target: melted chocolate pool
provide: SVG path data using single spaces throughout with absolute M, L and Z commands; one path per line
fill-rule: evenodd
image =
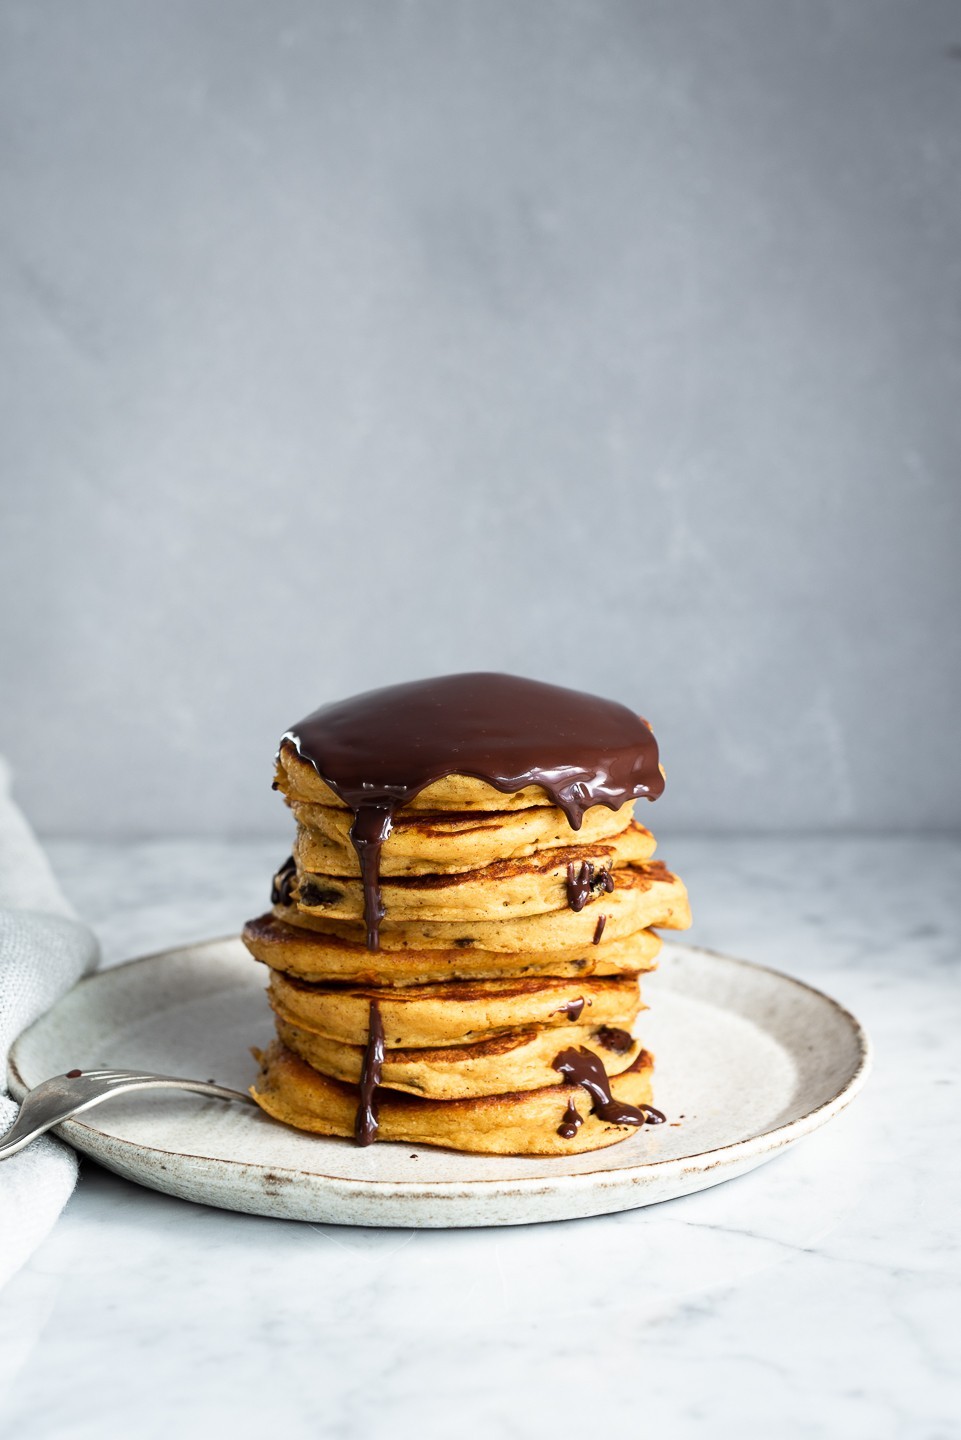
M 603 1065 L 599 1058 L 586 1048 L 569 1048 L 559 1052 L 552 1064 L 564 1077 L 568 1084 L 582 1086 L 591 1098 L 593 1111 L 599 1118 L 612 1124 L 641 1126 L 645 1124 L 645 1111 L 612 1096 L 609 1080 Z

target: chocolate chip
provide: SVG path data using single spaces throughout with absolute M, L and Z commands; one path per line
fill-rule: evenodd
M 271 890 L 271 904 L 290 905 L 292 898 L 292 893 L 296 878 L 296 867 L 292 854 L 284 863 L 280 870 L 274 875 Z
M 299 894 L 301 904 L 310 907 L 322 907 L 335 904 L 341 900 L 343 894 L 339 890 L 328 887 L 323 887 L 310 882 L 301 885 Z
M 634 1042 L 630 1033 L 623 1029 L 604 1025 L 595 1032 L 594 1037 L 599 1044 L 615 1053 L 623 1054 L 630 1050 Z

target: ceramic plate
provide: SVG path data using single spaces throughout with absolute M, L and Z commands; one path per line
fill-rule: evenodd
M 833 1117 L 854 1097 L 866 1078 L 869 1051 L 866 1036 L 853 1016 L 824 994 L 778 972 L 701 949 L 665 943 L 658 973 L 647 980 L 639 1033 L 656 1058 L 655 1099 L 669 1123 L 640 1130 L 611 1148 L 565 1158 L 475 1156 L 392 1142 L 361 1149 L 346 1141 L 305 1135 L 273 1121 L 251 1106 L 170 1093 L 113 1099 L 57 1129 L 74 1148 L 129 1179 L 190 1201 L 288 1219 L 385 1226 L 461 1226 L 514 1224 L 593 1215 L 643 1206 L 714 1185 L 760 1165 Z M 10 1089 L 17 1098 L 45 1078 L 72 1068 L 125 1067 L 205 1079 L 245 1090 L 256 1072 L 249 1046 L 266 1044 L 273 1032 L 262 970 L 234 937 L 172 950 L 111 969 L 83 981 L 19 1039 L 10 1055 Z

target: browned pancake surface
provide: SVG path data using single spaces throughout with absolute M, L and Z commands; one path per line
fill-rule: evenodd
M 321 986 L 271 971 L 267 995 L 275 1011 L 284 1021 L 349 1044 L 366 1044 L 372 1001 L 378 1005 L 388 1047 L 432 1047 L 469 1042 L 508 1030 L 532 1026 L 561 1028 L 586 1016 L 592 1024 L 630 1028 L 640 1008 L 639 985 L 635 976 L 597 977 L 564 980 L 551 977 L 513 978 L 509 980 L 467 981 L 399 988 L 387 987 Z
M 566 1155 L 601 1148 L 638 1133 L 636 1129 L 604 1122 L 592 1112 L 590 1098 L 580 1086 L 556 1085 L 540 1089 L 458 1100 L 429 1100 L 385 1088 L 377 1093 L 378 1140 L 440 1146 L 468 1152 L 513 1155 Z M 259 1057 L 260 1073 L 250 1093 L 259 1106 L 274 1117 L 293 1127 L 326 1135 L 353 1137 L 359 1099 L 358 1088 L 319 1074 L 276 1040 Z M 650 1105 L 653 1058 L 643 1049 L 630 1068 L 610 1081 L 612 1095 L 634 1106 Z M 563 1138 L 558 1132 L 572 1097 L 583 1123 L 572 1139 Z
M 353 937 L 303 927 L 269 913 L 246 922 L 242 938 L 250 953 L 268 966 L 309 980 L 324 982 L 352 981 L 363 984 L 406 985 L 461 979 L 485 979 L 516 975 L 547 975 L 575 977 L 596 974 L 636 973 L 654 968 L 661 945 L 660 937 L 646 929 L 621 938 L 606 936 L 606 922 L 600 944 L 592 943 L 598 920 L 593 919 L 583 943 L 576 948 L 526 952 L 484 950 L 463 936 L 448 948 L 392 948 L 386 935 L 379 951 L 371 952 L 364 943 L 360 925 L 347 930 Z

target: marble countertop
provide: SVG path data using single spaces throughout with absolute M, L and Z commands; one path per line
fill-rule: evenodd
M 862 1018 L 876 1047 L 875 1073 L 859 1101 L 827 1128 L 756 1172 L 698 1195 L 622 1215 L 548 1225 L 472 1231 L 382 1231 L 276 1221 L 220 1212 L 145 1191 L 89 1164 L 57 1228 L 0 1296 L 0 1435 L 26 1440 L 113 1440 L 198 1437 L 389 1440 L 649 1433 L 667 1440 L 731 1435 L 946 1440 L 961 1433 L 958 1335 L 961 1330 L 961 1165 L 957 1114 L 961 1020 L 958 931 L 961 843 L 937 838 L 818 840 L 718 838 L 664 841 L 663 856 L 688 882 L 697 919 L 691 940 L 796 973 L 832 994 Z M 107 964 L 182 941 L 233 931 L 262 905 L 266 879 L 279 857 L 277 844 L 192 841 L 101 845 L 61 842 L 49 847 L 64 888 L 101 935 Z

